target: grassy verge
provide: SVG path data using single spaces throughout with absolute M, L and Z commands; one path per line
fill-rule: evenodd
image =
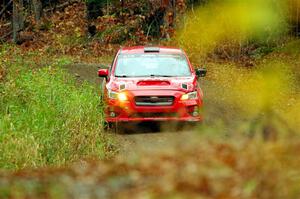
M 6 75 L 0 84 L 0 160 L 0 168 L 5 169 L 18 169 L 26 167 L 35 167 L 51 165 L 61 165 L 84 158 L 105 158 L 111 156 L 114 152 L 113 142 L 108 137 L 103 135 L 102 129 L 103 119 L 102 109 L 97 92 L 94 87 L 86 83 L 81 85 L 76 84 L 75 80 L 61 68 L 68 61 L 60 60 L 55 63 L 41 68 L 37 68 L 33 60 L 27 61 L 37 55 L 26 57 L 26 63 L 22 58 L 26 56 L 15 55 L 14 58 L 10 57 L 4 66 Z M 2 57 L 9 56 L 10 49 L 5 52 L 2 48 Z

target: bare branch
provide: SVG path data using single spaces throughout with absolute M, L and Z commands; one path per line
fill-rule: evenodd
M 3 36 L 1 38 L 0 36 L 0 41 L 3 42 L 5 41 L 5 38 L 13 34 L 13 31 L 11 31 L 9 32 Z
M 3 8 L 0 12 L 0 16 L 4 13 L 9 6 L 13 1 L 14 0 L 10 0 Z

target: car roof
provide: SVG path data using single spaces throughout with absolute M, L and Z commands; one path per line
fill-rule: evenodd
M 120 53 L 123 54 L 136 54 L 151 53 L 155 53 L 172 54 L 181 54 L 184 52 L 179 48 L 173 47 L 157 46 L 159 47 L 138 46 L 135 46 L 131 47 L 127 47 L 121 48 Z M 153 49 L 148 52 L 145 52 L 145 49 Z M 156 52 L 156 50 L 152 51 L 154 49 L 160 50 Z

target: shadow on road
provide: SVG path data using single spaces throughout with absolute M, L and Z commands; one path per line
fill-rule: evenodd
M 172 122 L 136 122 L 132 123 L 119 123 L 108 131 L 118 134 L 123 134 L 127 135 L 136 134 L 143 134 L 156 133 L 173 132 L 177 132 L 194 129 L 197 125 L 196 124 Z

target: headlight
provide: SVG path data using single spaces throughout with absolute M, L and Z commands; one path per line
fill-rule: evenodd
M 181 100 L 185 100 L 196 99 L 198 98 L 197 91 L 193 92 L 192 92 L 185 94 L 184 93 L 181 97 Z
M 128 101 L 127 95 L 124 93 L 118 93 L 118 100 L 121 101 Z
M 127 97 L 126 93 L 122 92 L 122 93 L 115 92 L 113 91 L 109 91 L 108 94 L 109 98 L 112 99 L 116 99 L 120 101 L 128 101 L 128 97 Z

